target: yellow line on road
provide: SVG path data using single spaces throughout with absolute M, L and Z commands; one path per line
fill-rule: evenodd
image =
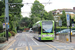
M 65 49 L 60 49 L 63 50 Z
M 55 49 L 48 45 L 47 44 L 48 47 L 54 50 L 55 50 Z
M 11 50 L 13 50 L 12 48 Z
M 28 46 L 26 46 L 26 50 L 28 50 Z
M 14 50 L 16 50 L 26 47 L 24 46 L 22 47 L 18 47 Z
M 75 49 L 74 48 L 74 50 L 75 50 Z
M 14 49 L 17 50 L 17 49 L 18 48 Z
M 3 50 L 7 50 L 16 40 L 13 40 L 8 46 L 3 49 Z
M 18 49 L 21 50 L 23 49 Z
M 34 45 L 31 47 L 36 47 L 45 46 L 47 45 Z
M 30 45 L 30 49 L 32 50 L 32 47 Z
M 61 50 L 59 49 L 54 46 L 50 44 L 48 45 L 50 45 L 58 50 Z

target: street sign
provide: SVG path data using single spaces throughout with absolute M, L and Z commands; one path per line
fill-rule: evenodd
M 67 26 L 70 26 L 70 16 L 71 15 L 67 14 Z
M 4 22 L 3 24 L 3 28 L 6 28 L 6 26 Z
M 8 24 L 8 28 L 9 30 L 9 26 Z
M 59 20 L 59 26 L 62 26 L 62 20 Z
M 72 24 L 72 27 L 74 27 L 74 24 Z

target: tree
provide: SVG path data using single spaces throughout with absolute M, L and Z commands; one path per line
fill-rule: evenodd
M 32 27 L 32 25 L 38 21 L 39 19 L 40 21 L 42 17 L 42 20 L 46 19 L 48 13 L 44 10 L 44 5 L 43 5 L 37 0 L 35 0 L 31 9 L 31 16 L 30 14 L 31 24 L 30 22 L 31 26 L 30 27 Z
M 48 18 L 46 19 L 50 20 L 54 20 L 54 18 L 52 12 L 50 11 L 48 15 Z
M 2 22 L 0 20 L 0 30 L 4 29 L 3 28 Z
M 66 16 L 65 11 L 63 11 L 61 17 L 60 17 L 62 21 L 62 26 L 66 26 L 67 22 L 66 20 Z
M 29 27 L 30 22 L 31 24 L 30 18 L 26 17 L 25 17 L 21 19 L 21 24 L 20 22 L 21 26 L 23 26 Z
M 4 3 L 1 1 L 0 2 L 0 16 L 4 13 L 5 7 Z
M 41 17 L 46 20 L 48 19 L 48 12 L 44 10 Z
M 75 15 L 74 14 L 73 19 L 75 19 Z
M 35 0 L 31 9 L 31 16 L 30 17 L 40 17 L 41 18 L 42 11 L 44 11 L 44 6 L 37 0 Z M 33 15 L 34 16 L 32 16 L 32 15 Z

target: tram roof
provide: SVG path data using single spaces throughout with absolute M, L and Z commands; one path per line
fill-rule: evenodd
M 37 22 L 34 24 L 34 25 L 39 23 L 43 21 L 54 21 L 52 20 L 42 20 Z

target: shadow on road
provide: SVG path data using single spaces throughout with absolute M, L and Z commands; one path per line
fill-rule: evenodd
M 53 40 L 39 40 L 34 37 L 33 36 L 34 39 L 40 42 L 53 42 Z

